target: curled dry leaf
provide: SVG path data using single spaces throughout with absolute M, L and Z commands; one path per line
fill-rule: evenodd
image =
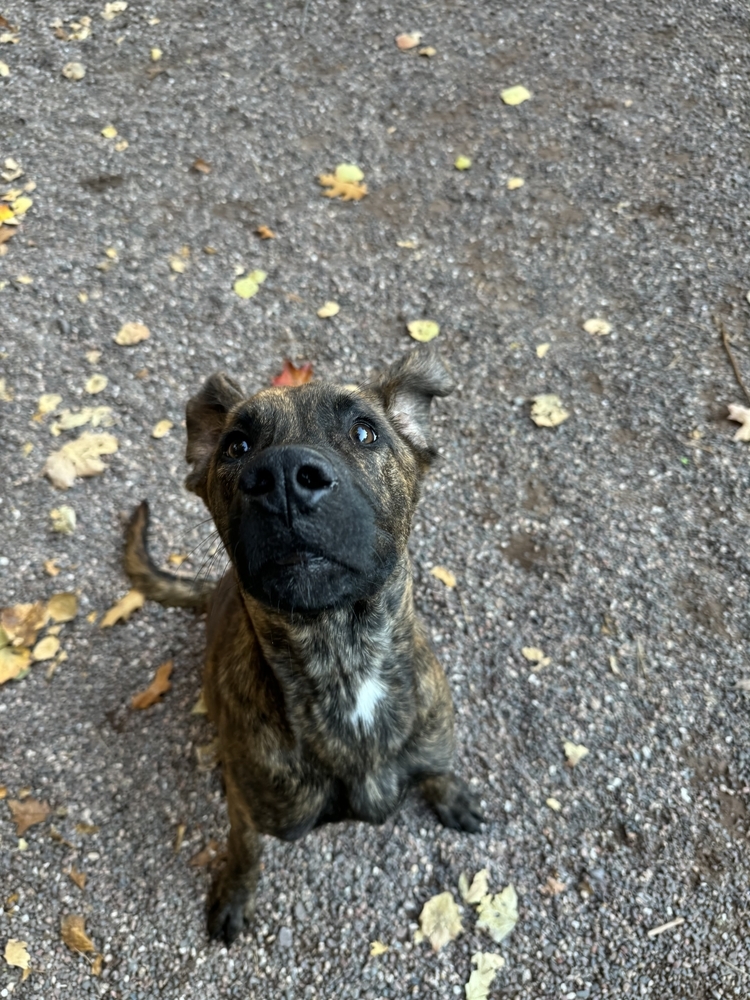
M 62 505 L 50 511 L 50 515 L 53 531 L 62 534 L 72 534 L 76 526 L 76 515 L 74 509 L 66 505 Z
M 463 900 L 467 903 L 477 905 L 488 894 L 488 879 L 489 873 L 488 869 L 481 869 L 474 877 L 470 886 L 467 877 L 465 873 L 461 873 L 459 880 L 459 890 Z
M 430 320 L 416 320 L 407 324 L 407 329 L 411 337 L 419 342 L 425 343 L 431 341 L 439 334 L 440 328 L 438 323 Z
M 37 642 L 32 651 L 31 657 L 34 662 L 41 662 L 52 659 L 56 655 L 60 648 L 60 643 L 58 638 L 53 635 L 48 635 Z
M 105 3 L 105 6 L 100 15 L 105 21 L 111 21 L 119 14 L 126 10 L 128 6 L 127 0 L 112 0 L 112 2 Z
M 212 165 L 201 158 L 197 158 L 193 163 L 191 167 L 192 171 L 206 175 L 212 172 Z
M 46 461 L 43 471 L 54 486 L 60 489 L 69 489 L 77 477 L 89 477 L 102 473 L 107 467 L 100 459 L 101 455 L 113 454 L 118 448 L 117 438 L 110 434 L 95 434 L 85 431 L 80 437 L 67 443 L 59 450 L 51 454 Z
M 257 234 L 260 238 L 264 240 L 276 238 L 276 234 L 266 225 L 259 225 L 255 230 Z
M 117 344 L 121 346 L 132 346 L 150 337 L 150 330 L 143 324 L 136 322 L 128 322 L 121 327 L 114 339 Z
M 166 436 L 173 426 L 172 420 L 164 419 L 156 423 L 152 430 L 151 436 L 156 439 L 160 439 Z
M 571 768 L 575 767 L 583 758 L 589 754 L 589 749 L 583 745 L 579 745 L 567 740 L 563 741 L 564 752 L 567 759 L 567 765 Z
M 543 359 L 549 351 L 550 347 L 550 343 L 542 343 L 536 346 L 536 353 L 538 358 Z
M 84 890 L 87 879 L 86 873 L 81 872 L 76 869 L 73 864 L 70 869 L 66 873 L 82 892 Z
M 108 385 L 108 378 L 102 374 L 95 374 L 88 379 L 85 384 L 85 391 L 90 394 L 98 394 Z
M 293 364 L 290 360 L 285 359 L 283 365 L 282 371 L 272 379 L 272 385 L 278 387 L 295 386 L 305 384 L 311 381 L 313 376 L 313 368 L 312 363 L 305 363 L 298 367 Z
M 316 311 L 319 318 L 330 318 L 336 316 L 340 310 L 339 304 L 334 301 L 327 301 Z
M 456 585 L 456 578 L 453 573 L 444 567 L 439 565 L 434 567 L 430 570 L 430 574 L 434 576 L 450 589 L 454 588 Z
M 86 933 L 85 928 L 85 918 L 81 915 L 71 915 L 63 916 L 61 923 L 61 936 L 63 941 L 67 947 L 76 952 L 85 953 L 93 952 L 96 950 L 93 942 Z
M 318 181 L 324 189 L 321 193 L 326 196 L 332 198 L 338 197 L 345 201 L 360 200 L 367 194 L 367 186 L 363 182 L 364 175 L 360 168 L 352 164 L 339 164 L 333 174 L 319 174 Z
M 44 569 L 47 574 L 53 578 L 60 574 L 60 568 L 57 564 L 57 559 L 53 558 L 54 559 L 45 560 L 43 564 Z
M 100 628 L 105 628 L 110 627 L 119 621 L 127 621 L 132 613 L 136 610 L 142 607 L 145 601 L 145 596 L 139 591 L 135 589 L 131 589 L 128 593 L 106 612 L 100 623 Z
M 8 803 L 16 829 L 17 836 L 21 837 L 31 827 L 45 821 L 50 814 L 51 810 L 48 802 L 41 802 L 29 797 L 23 800 L 9 799 Z
M 370 943 L 369 953 L 371 957 L 376 957 L 386 953 L 390 948 L 378 939 Z
M 598 335 L 602 336 L 607 335 L 611 332 L 612 328 L 610 323 L 601 318 L 592 318 L 585 321 L 582 325 L 584 330 L 591 335 Z
M 561 402 L 558 396 L 554 394 L 543 394 L 533 397 L 533 404 L 531 410 L 531 417 L 537 426 L 553 427 L 557 426 L 569 418 L 570 413 L 562 408 Z
M 171 689 L 171 683 L 169 679 L 173 669 L 173 661 L 170 659 L 157 668 L 154 678 L 148 688 L 132 697 L 131 704 L 132 709 L 146 709 L 159 701 L 162 695 Z
M 477 922 L 476 927 L 487 931 L 496 943 L 501 942 L 513 929 L 518 919 L 517 896 L 514 886 L 510 884 L 498 894 L 492 896 L 488 895 L 483 898 L 479 905 Z
M 501 92 L 501 100 L 507 105 L 512 106 L 516 106 L 531 98 L 531 93 L 524 86 L 518 85 L 506 89 Z
M 101 131 L 101 135 L 107 139 L 111 139 L 116 137 L 118 133 L 116 128 L 111 124 L 104 127 Z
M 419 918 L 421 934 L 421 939 L 427 938 L 436 952 L 450 941 L 454 940 L 463 931 L 459 910 L 451 892 L 447 891 L 432 898 L 425 903 Z
M 93 427 L 111 427 L 115 422 L 111 408 L 107 406 L 98 406 L 94 407 L 84 407 L 76 411 L 65 409 L 60 412 L 58 417 L 50 426 L 50 433 L 54 436 L 59 436 L 62 431 L 73 429 L 89 424 Z
M 511 191 L 519 189 L 524 186 L 525 182 L 523 178 L 515 176 L 509 178 L 507 182 L 507 189 Z
M 395 43 L 400 50 L 405 51 L 411 50 L 420 44 L 422 37 L 421 33 L 403 33 L 396 36 Z
M 741 441 L 745 442 L 750 441 L 750 409 L 736 404 L 729 404 L 728 409 L 728 418 L 741 424 L 740 428 L 736 432 L 733 439 L 736 441 Z
M 86 70 L 82 63 L 76 61 L 72 61 L 65 64 L 62 69 L 62 75 L 67 79 L 73 81 L 79 81 L 83 79 L 86 73 Z
M 524 658 L 527 660 L 536 664 L 540 667 L 548 666 L 551 662 L 550 657 L 545 656 L 544 652 L 540 649 L 536 647 L 523 647 L 521 651 Z
M 62 400 L 62 396 L 56 394 L 51 393 L 41 395 L 38 400 L 36 413 L 33 415 L 32 419 L 37 422 L 41 422 L 43 417 L 57 409 Z
M 465 987 L 466 1000 L 486 1000 L 489 994 L 490 987 L 498 970 L 505 966 L 505 959 L 498 954 L 477 952 L 471 958 L 471 962 L 478 967 L 472 971 L 470 978 Z

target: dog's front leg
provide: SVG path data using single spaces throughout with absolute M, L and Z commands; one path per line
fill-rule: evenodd
M 228 808 L 231 826 L 228 842 L 228 855 L 225 864 L 212 885 L 208 902 L 208 929 L 210 937 L 222 939 L 228 946 L 252 920 L 255 910 L 255 898 L 262 844 L 244 800 L 231 779 L 231 775 L 225 774 Z

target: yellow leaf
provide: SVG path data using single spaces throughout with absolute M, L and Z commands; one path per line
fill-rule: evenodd
M 428 46 L 420 49 L 418 54 L 423 57 L 431 58 L 436 54 L 436 50 L 433 46 Z
M 248 276 L 234 282 L 233 288 L 234 292 L 242 299 L 249 299 L 256 295 L 259 290 L 259 285 Z
M 84 66 L 79 62 L 72 61 L 65 64 L 62 70 L 62 75 L 72 81 L 79 81 L 84 78 L 86 71 Z
M 187 266 L 187 262 L 183 258 L 178 255 L 172 255 L 169 259 L 169 263 L 170 267 L 173 272 L 181 274 L 185 272 Z
M 108 125 L 101 130 L 101 135 L 107 139 L 111 139 L 116 137 L 118 133 L 116 128 L 112 125 Z
M 153 438 L 160 439 L 167 435 L 174 425 L 169 419 L 163 419 L 156 424 L 152 430 L 151 435 Z
M 171 689 L 171 683 L 169 679 L 173 668 L 173 661 L 170 659 L 158 667 L 154 677 L 149 687 L 134 696 L 131 700 L 131 707 L 134 709 L 146 709 L 159 701 L 162 695 Z
M 586 320 L 583 324 L 583 329 L 588 333 L 592 335 L 597 335 L 604 336 L 609 334 L 612 329 L 611 325 L 605 320 L 601 318 L 593 318 Z
M 511 884 L 494 896 L 486 895 L 479 904 L 476 927 L 487 931 L 495 942 L 499 943 L 512 931 L 518 919 L 517 898 L 515 887 Z
M 502 956 L 492 953 L 483 953 L 479 952 L 472 955 L 471 960 L 477 967 L 471 974 L 470 978 L 465 987 L 466 1000 L 486 1000 L 489 994 L 490 987 L 498 970 L 505 966 L 505 960 Z
M 439 333 L 440 328 L 437 322 L 429 320 L 416 320 L 407 324 L 408 331 L 411 337 L 417 341 L 425 343 L 430 341 L 436 337 Z
M 10 939 L 6 944 L 4 955 L 6 963 L 10 966 L 28 970 L 30 966 L 30 957 L 27 951 L 27 942 L 22 941 L 15 939 Z
M 551 810 L 556 812 L 560 812 L 562 808 L 562 805 L 559 800 L 553 797 L 546 798 L 546 804 Z
M 589 749 L 583 745 L 579 745 L 566 740 L 563 743 L 564 752 L 567 759 L 568 766 L 572 768 L 576 766 L 583 758 L 589 754 Z
M 96 950 L 93 942 L 88 936 L 85 931 L 85 917 L 78 915 L 67 915 L 62 918 L 61 925 L 61 937 L 66 946 L 75 952 L 84 953 L 92 952 Z
M 430 940 L 431 945 L 436 952 L 450 941 L 454 940 L 463 930 L 459 911 L 451 892 L 444 892 L 428 900 L 425 904 L 419 918 L 422 935 Z
M 85 391 L 90 394 L 97 394 L 102 391 L 108 385 L 108 378 L 102 374 L 95 374 L 88 379 L 85 384 Z
M 536 353 L 538 358 L 543 359 L 549 351 L 550 347 L 550 343 L 542 343 L 536 346 Z
M 417 245 L 413 240 L 397 240 L 396 245 L 401 248 L 416 249 Z
M 106 2 L 103 10 L 100 15 L 104 20 L 109 21 L 113 20 L 117 15 L 127 9 L 128 3 L 124 0 L 112 0 L 112 2 Z
M 78 292 L 77 296 L 80 302 L 84 305 L 88 300 L 88 293 L 83 290 Z M 90 352 L 93 353 L 99 353 L 97 352 Z
M 523 647 L 521 651 L 525 659 L 531 662 L 537 663 L 541 666 L 546 666 L 551 663 L 551 659 L 545 655 L 541 649 L 536 647 Z
M 45 661 L 54 658 L 60 647 L 60 643 L 57 637 L 52 635 L 48 635 L 37 643 L 32 650 L 32 660 L 38 662 Z
M 19 284 L 24 285 L 29 285 L 33 283 L 33 278 L 26 274 L 22 274 L 17 276 L 16 280 Z
M 10 680 L 17 679 L 28 670 L 31 660 L 31 654 L 29 649 L 23 648 L 15 648 L 9 645 L 0 647 L 0 686 Z
M 507 189 L 512 191 L 520 188 L 524 186 L 525 182 L 523 178 L 514 176 L 509 178 L 507 182 Z
M 488 892 L 488 879 L 489 873 L 488 869 L 483 869 L 474 876 L 470 886 L 468 883 L 468 879 L 464 872 L 460 874 L 459 881 L 459 888 L 462 898 L 466 903 L 473 904 L 479 904 Z
M 187 559 L 187 554 L 181 553 L 173 553 L 168 556 L 167 560 L 169 564 L 178 567 Z
M 370 957 L 376 957 L 385 953 L 389 950 L 389 947 L 379 940 L 376 940 L 370 943 Z
M 53 595 L 49 600 L 47 604 L 47 611 L 50 619 L 56 623 L 64 623 L 73 620 L 76 616 L 78 612 L 78 598 L 76 594 L 72 592 L 62 592 Z
M 98 363 L 102 355 L 102 351 L 98 350 L 92 350 L 87 352 L 86 352 L 85 356 L 88 363 L 94 365 Z
M 456 158 L 454 162 L 454 166 L 457 170 L 462 171 L 468 170 L 472 165 L 472 159 L 466 156 L 461 155 Z
M 121 327 L 114 339 L 117 344 L 121 346 L 132 346 L 150 337 L 150 330 L 144 325 L 137 322 L 128 322 Z
M 20 216 L 24 214 L 32 207 L 33 203 L 32 199 L 26 196 L 22 196 L 17 198 L 12 202 L 11 207 L 16 216 Z
M 150 51 L 150 56 L 152 61 L 155 62 L 159 61 L 162 57 L 163 53 L 161 49 L 157 47 L 153 47 Z
M 52 527 L 54 531 L 63 534 L 72 534 L 76 526 L 76 515 L 74 510 L 70 507 L 66 505 L 63 505 L 50 511 L 50 516 L 52 520 Z
M 562 408 L 559 396 L 552 394 L 543 394 L 533 398 L 533 405 L 531 411 L 531 418 L 538 426 L 555 427 L 570 417 L 570 413 Z
M 0 61 L 0 77 L 8 77 L 10 74 L 10 70 L 8 66 L 4 61 Z
M 336 168 L 334 174 L 321 174 L 318 178 L 319 183 L 326 189 L 321 193 L 328 197 L 340 197 L 343 201 L 361 200 L 367 193 L 367 187 L 362 181 L 364 174 L 355 164 L 339 164 Z
M 5 608 L 0 611 L 0 637 L 5 636 L 0 645 L 5 645 L 5 638 L 14 646 L 24 646 L 29 647 L 33 645 L 39 632 L 48 621 L 47 605 L 43 600 L 33 603 L 24 603 Z
M 58 451 L 52 453 L 47 459 L 43 471 L 55 487 L 65 490 L 72 486 L 77 476 L 88 477 L 102 473 L 107 467 L 100 459 L 101 455 L 113 454 L 118 448 L 117 438 L 110 434 L 95 434 L 85 431 L 80 437 L 67 443 Z
M 340 310 L 340 306 L 335 301 L 327 301 L 316 311 L 319 318 L 329 318 L 338 314 Z
M 433 567 L 430 571 L 431 574 L 439 580 L 447 587 L 452 590 L 456 585 L 456 578 L 453 573 L 444 567 L 438 565 Z
M 22 447 L 22 451 L 25 457 L 28 457 L 34 449 L 34 444 L 31 442 L 25 442 Z
M 60 568 L 57 564 L 57 559 L 50 559 L 44 561 L 43 566 L 45 571 L 48 575 L 52 577 L 56 577 L 60 572 Z
M 505 89 L 501 93 L 501 100 L 507 105 L 516 106 L 531 98 L 531 93 L 523 86 L 520 85 Z
M 145 597 L 139 590 L 132 589 L 104 614 L 100 623 L 100 628 L 105 628 L 113 626 L 118 621 L 127 621 L 131 614 L 136 610 L 142 607 L 145 601 Z
M 116 143 L 115 143 L 114 147 L 115 151 L 120 152 L 124 151 L 128 148 L 129 144 L 127 140 L 122 139 Z
M 403 51 L 409 50 L 415 48 L 420 42 L 422 37 L 421 33 L 403 33 L 396 36 L 395 41 L 398 48 Z
M 342 163 L 335 168 L 335 176 L 337 180 L 343 183 L 355 184 L 364 180 L 364 173 L 357 165 Z
M 200 695 L 198 700 L 193 707 L 190 714 L 195 715 L 204 715 L 208 714 L 208 710 L 204 698 L 203 691 L 201 691 Z

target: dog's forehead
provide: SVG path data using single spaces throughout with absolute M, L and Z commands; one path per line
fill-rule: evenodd
M 304 436 L 314 429 L 323 430 L 339 423 L 342 415 L 362 407 L 379 410 L 377 398 L 371 393 L 351 385 L 345 386 L 324 382 L 318 382 L 294 387 L 275 387 L 264 389 L 241 403 L 234 410 L 235 419 L 245 419 L 284 435 Z

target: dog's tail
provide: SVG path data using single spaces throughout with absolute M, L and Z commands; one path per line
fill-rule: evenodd
M 165 606 L 194 608 L 200 610 L 205 610 L 208 600 L 216 585 L 216 581 L 192 579 L 163 571 L 156 566 L 149 555 L 147 541 L 149 518 L 149 506 L 147 501 L 143 501 L 134 510 L 127 527 L 124 560 L 124 568 L 133 586 L 148 598 Z

